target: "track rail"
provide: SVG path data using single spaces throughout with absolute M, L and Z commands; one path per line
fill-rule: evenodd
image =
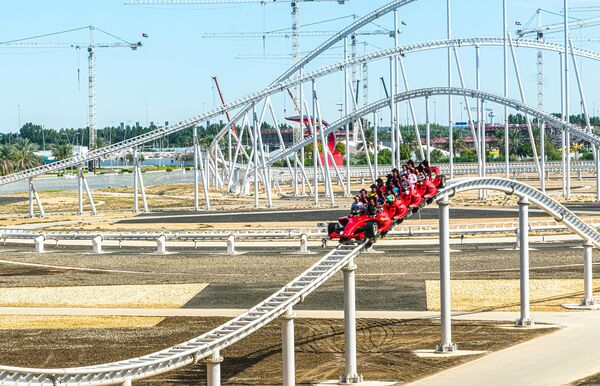
M 251 334 L 283 314 L 289 308 L 300 302 L 338 272 L 363 250 L 366 243 L 356 244 L 347 243 L 339 245 L 316 263 L 277 292 L 256 306 L 232 320 L 204 334 L 173 347 L 149 355 L 117 362 L 93 366 L 63 369 L 40 369 L 0 366 L 0 384 L 5 385 L 57 385 L 62 384 L 83 385 L 108 385 L 152 376 L 179 368 L 211 356 L 214 351 L 223 349 Z

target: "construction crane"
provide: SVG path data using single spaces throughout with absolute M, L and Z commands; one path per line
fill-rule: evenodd
M 536 20 L 536 26 L 531 28 L 517 29 L 516 34 L 517 38 L 522 38 L 533 35 L 535 36 L 537 41 L 543 42 L 546 35 L 564 31 L 564 23 L 558 23 L 546 25 L 542 25 L 542 12 L 548 12 L 540 8 L 539 8 L 534 16 Z M 538 109 L 543 110 L 544 106 L 544 87 L 543 76 L 544 70 L 543 51 L 538 49 L 537 60 L 537 89 Z M 583 19 L 578 19 L 570 22 L 570 28 L 585 28 L 600 25 L 600 17 L 593 17 L 595 18 Z M 527 23 L 529 25 L 533 18 Z
M 128 5 L 190 5 L 203 4 L 207 5 L 226 4 L 259 4 L 264 6 L 268 4 L 287 3 L 291 4 L 292 28 L 291 26 L 292 46 L 292 61 L 295 65 L 300 59 L 300 14 L 299 3 L 334 2 L 343 5 L 347 0 L 125 0 L 123 4 Z M 298 143 L 301 138 L 301 125 L 298 129 L 294 131 L 294 143 Z M 295 96 L 299 94 L 299 89 L 295 87 L 294 92 Z
M 69 48 L 80 49 L 87 46 L 88 58 L 88 121 L 89 143 L 89 149 L 92 150 L 96 149 L 97 142 L 96 130 L 96 69 L 95 50 L 98 48 L 128 48 L 132 50 L 136 50 L 142 46 L 142 42 L 127 42 L 119 38 L 120 42 L 106 43 L 99 43 L 95 42 L 95 30 L 98 30 L 110 36 L 115 36 L 93 26 L 84 27 L 37 36 L 0 42 L 0 48 Z M 35 42 L 29 42 L 29 40 L 36 39 L 42 37 L 76 31 L 88 29 L 90 34 L 90 38 L 89 42 L 83 43 L 65 43 Z

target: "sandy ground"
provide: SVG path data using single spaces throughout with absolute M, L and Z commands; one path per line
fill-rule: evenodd
M 156 326 L 149 328 L 120 328 L 108 330 L 86 329 L 44 330 L 0 330 L 0 363 L 13 366 L 54 367 L 87 365 L 139 356 L 189 339 L 226 321 L 222 318 L 169 318 Z M 434 360 L 419 358 L 411 352 L 416 349 L 433 348 L 439 339 L 439 325 L 434 321 L 423 320 L 401 321 L 385 320 L 359 320 L 357 327 L 357 343 L 359 368 L 365 379 L 388 380 L 406 382 L 476 358 L 472 357 L 458 357 Z M 226 359 L 221 366 L 223 385 L 281 385 L 281 335 L 279 322 L 275 322 L 220 353 Z M 343 320 L 297 319 L 295 328 L 297 384 L 306 384 L 325 379 L 337 379 L 343 370 Z M 506 330 L 488 322 L 461 322 L 453 322 L 453 337 L 462 349 L 471 350 L 494 351 L 551 331 L 547 330 Z M 142 385 L 205 385 L 205 365 L 198 364 L 135 383 Z M 9 343 L 20 341 L 18 347 Z

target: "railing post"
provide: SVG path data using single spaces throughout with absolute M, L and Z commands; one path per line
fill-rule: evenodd
M 227 254 L 232 255 L 233 255 L 236 253 L 235 246 L 235 235 L 231 234 L 227 237 Z
M 356 266 L 352 258 L 343 269 L 344 281 L 344 325 L 345 347 L 345 371 L 340 380 L 340 384 L 352 384 L 362 382 L 362 376 L 359 375 L 357 370 L 356 335 L 356 316 L 355 293 L 355 274 Z
M 520 270 L 520 317 L 516 322 L 516 326 L 528 326 L 533 325 L 530 315 L 529 292 L 529 233 L 528 212 L 529 200 L 526 198 L 521 198 L 518 203 L 519 207 L 519 240 Z
M 93 251 L 95 253 L 102 253 L 102 236 L 98 235 L 99 236 L 94 237 L 92 241 Z
M 286 311 L 286 312 L 282 317 L 282 337 L 283 379 L 283 386 L 295 386 L 295 368 L 294 327 L 294 321 L 295 315 L 291 306 Z
M 596 305 L 596 301 L 593 297 L 592 278 L 593 280 L 592 256 L 592 252 L 593 244 L 588 240 L 583 244 L 584 258 L 584 297 L 579 305 L 584 306 L 592 306 Z
M 300 238 L 300 253 L 309 253 L 308 246 L 308 237 L 306 234 L 302 234 Z
M 163 235 L 162 235 L 156 239 L 157 249 L 157 253 L 165 254 L 166 252 L 166 237 Z
M 456 345 L 452 343 L 451 336 L 451 304 L 450 281 L 450 245 L 449 240 L 450 236 L 449 217 L 449 202 L 447 194 L 438 202 L 439 210 L 439 237 L 440 259 L 440 289 L 441 333 L 441 342 L 436 348 L 436 352 L 443 353 L 457 351 Z
M 35 251 L 38 253 L 44 253 L 44 246 L 45 236 L 41 235 L 38 235 L 34 240 Z
M 220 352 L 217 350 L 212 353 L 211 358 L 206 359 L 205 362 L 207 366 L 207 386 L 221 386 L 221 378 L 220 363 L 223 362 L 223 358 L 220 356 Z

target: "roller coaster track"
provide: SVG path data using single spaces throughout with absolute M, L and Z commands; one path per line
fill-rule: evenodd
M 513 99 L 507 98 L 488 92 L 469 89 L 450 87 L 437 87 L 431 88 L 417 89 L 395 95 L 395 101 L 400 102 L 421 98 L 435 96 L 444 96 L 448 95 L 457 96 L 463 96 L 482 99 L 487 102 L 491 102 L 506 106 L 535 117 L 544 122 L 549 126 L 565 130 L 580 139 L 591 143 L 600 147 L 600 137 L 561 120 L 536 108 Z M 331 123 L 327 129 L 323 131 L 323 135 L 327 135 L 340 129 L 362 117 L 389 106 L 389 99 L 385 98 L 361 108 L 347 115 L 335 122 Z M 277 161 L 284 159 L 297 151 L 301 148 L 313 143 L 313 139 L 311 135 L 303 141 L 292 147 L 269 154 L 269 161 L 271 164 Z
M 474 46 L 498 46 L 504 44 L 501 38 L 472 38 L 470 39 L 438 40 L 405 45 L 398 48 L 383 50 L 332 64 L 310 72 L 298 79 L 283 80 L 272 85 L 257 93 L 251 94 L 197 116 L 166 127 L 162 127 L 139 136 L 80 155 L 72 157 L 68 159 L 0 177 L 0 185 L 8 184 L 14 182 L 84 164 L 90 161 L 105 158 L 112 154 L 136 147 L 163 137 L 194 126 L 230 111 L 241 108 L 253 103 L 257 103 L 268 96 L 287 90 L 307 81 L 325 76 L 339 71 L 345 67 L 390 57 L 395 55 L 447 47 Z M 517 39 L 513 41 L 516 47 L 525 47 L 560 52 L 562 45 Z M 600 61 L 600 53 L 579 49 L 574 49 L 575 55 L 593 60 Z M 217 142 L 225 134 L 227 130 L 222 130 L 217 137 Z M 354 114 L 352 119 L 356 119 Z M 334 128 L 339 129 L 339 125 Z
M 194 363 L 224 349 L 256 331 L 285 313 L 287 309 L 300 302 L 344 267 L 365 248 L 366 242 L 359 244 L 341 244 L 327 254 L 311 267 L 274 294 L 256 306 L 224 324 L 206 333 L 178 345 L 144 356 L 116 362 L 83 367 L 69 368 L 41 369 L 0 366 L 0 383 L 4 385 L 57 385 L 61 384 L 82 385 L 109 385 L 149 377 Z M 476 179 L 458 179 L 450 181 L 447 186 L 438 193 L 435 200 L 439 200 L 445 196 L 451 196 L 464 191 L 484 189 L 495 190 L 517 195 L 528 200 L 556 219 L 563 222 L 566 226 L 596 247 L 600 248 L 600 234 L 559 203 L 543 193 L 520 182 L 499 178 L 480 178 Z

